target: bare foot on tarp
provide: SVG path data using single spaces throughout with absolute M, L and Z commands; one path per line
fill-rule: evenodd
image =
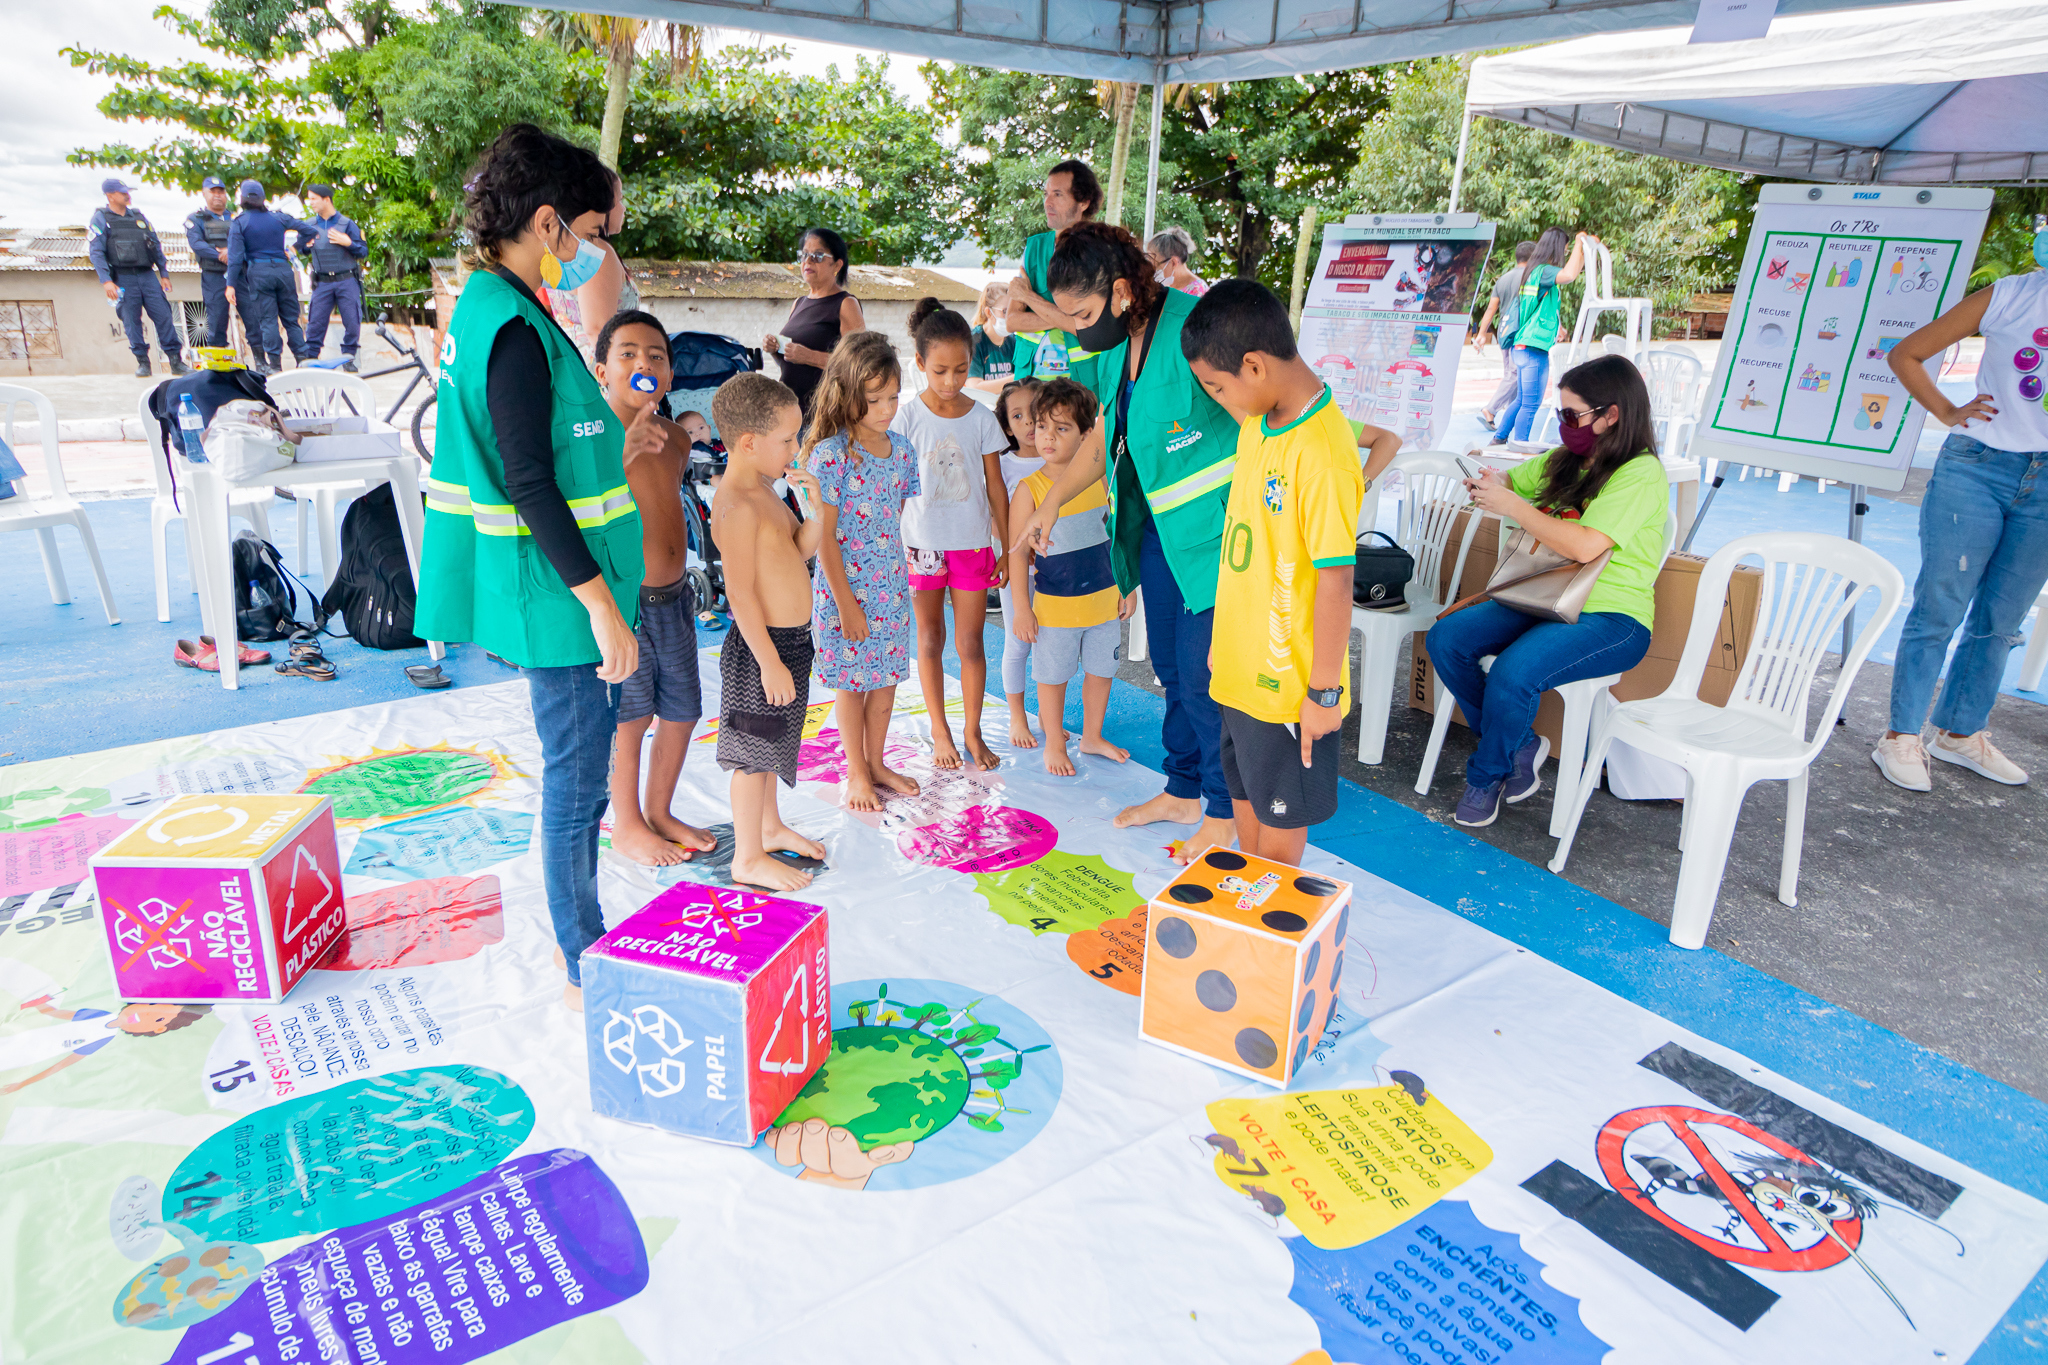
M 1100 738 L 1091 739 L 1084 737 L 1078 746 L 1081 753 L 1105 757 L 1119 763 L 1128 762 L 1130 751 Z
M 920 793 L 921 789 L 920 785 L 915 779 L 894 770 L 881 763 L 874 763 L 873 768 L 874 783 L 876 787 L 885 789 L 899 795 L 914 796 Z
M 826 851 L 822 843 L 805 837 L 784 825 L 778 823 L 773 825 L 763 825 L 763 848 L 767 853 L 785 852 L 822 862 L 826 860 Z
M 1049 732 L 1046 738 L 1043 762 L 1047 773 L 1057 776 L 1076 776 L 1076 769 L 1068 753 L 1066 734 L 1059 732 Z
M 671 866 L 685 861 L 686 851 L 660 835 L 639 819 L 618 821 L 612 832 L 612 847 L 616 852 L 638 864 L 646 866 Z
M 667 813 L 658 813 L 648 817 L 648 824 L 653 831 L 665 840 L 680 847 L 683 861 L 687 861 L 697 853 L 709 852 L 716 847 L 716 838 L 706 830 L 692 826 Z
M 1202 822 L 1196 833 L 1180 843 L 1172 858 L 1183 865 L 1191 863 L 1212 848 L 1229 848 L 1235 840 L 1235 826 L 1231 820 L 1207 816 Z
M 968 755 L 976 766 L 983 771 L 992 771 L 1000 766 L 1000 760 L 989 747 L 979 730 L 969 730 L 964 737 Z
M 1128 828 L 1160 823 L 1195 824 L 1203 819 L 1201 803 L 1197 798 L 1179 798 L 1163 793 L 1145 802 L 1125 808 L 1114 817 L 1113 824 L 1115 828 Z
M 735 884 L 771 891 L 793 891 L 802 889 L 810 884 L 814 874 L 765 853 L 758 856 L 736 854 L 731 867 L 731 877 Z

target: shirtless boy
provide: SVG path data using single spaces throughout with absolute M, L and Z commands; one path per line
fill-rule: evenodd
M 810 473 L 789 468 L 798 448 L 801 414 L 793 391 L 763 375 L 748 372 L 728 380 L 714 396 L 713 416 L 727 447 L 728 467 L 712 505 L 712 532 L 722 551 L 726 590 L 734 627 L 720 655 L 721 709 L 716 761 L 730 773 L 735 842 L 731 874 L 735 883 L 772 891 L 796 891 L 810 884 L 812 873 L 772 854 L 787 852 L 823 862 L 825 848 L 787 828 L 778 812 L 776 780 L 795 786 L 812 666 L 811 581 L 807 563 L 818 551 L 823 531 L 819 485 Z M 813 515 L 801 523 L 773 491 L 776 479 L 785 479 Z
M 670 808 L 702 702 L 694 606 L 684 572 L 687 545 L 679 478 L 691 438 L 656 412 L 672 376 L 666 333 L 657 318 L 642 311 L 625 311 L 610 319 L 597 337 L 595 374 L 613 411 L 626 429 L 626 477 L 642 519 L 645 568 L 640 595 L 639 668 L 623 685 L 611 783 L 613 849 L 636 862 L 654 866 L 678 864 L 716 845 L 710 833 L 674 818 Z M 658 717 L 656 730 L 642 798 L 641 759 L 646 731 Z

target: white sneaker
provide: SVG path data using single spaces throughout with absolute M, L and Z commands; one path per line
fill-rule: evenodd
M 2014 786 L 2028 784 L 2029 774 L 2001 753 L 1988 739 L 1988 730 L 1982 730 L 1962 739 L 1956 739 L 1938 730 L 1930 753 L 1943 761 L 1964 767 L 1996 782 Z
M 1918 735 L 1902 734 L 1894 737 L 1881 738 L 1870 756 L 1885 778 L 1896 786 L 1913 791 L 1931 791 L 1931 782 L 1927 751 Z

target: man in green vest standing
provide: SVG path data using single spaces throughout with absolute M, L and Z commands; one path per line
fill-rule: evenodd
M 1056 164 L 1046 174 L 1043 191 L 1044 211 L 1049 230 L 1026 239 L 1021 271 L 1010 285 L 1007 325 L 1012 334 L 1014 378 L 1054 378 L 1069 372 L 1074 330 L 1073 320 L 1050 301 L 1047 272 L 1059 233 L 1077 222 L 1093 220 L 1104 203 L 1103 189 L 1091 168 L 1083 160 L 1071 159 Z
M 652 423 L 639 424 L 629 438 L 575 346 L 537 300 L 540 288 L 574 290 L 605 259 L 594 243 L 614 200 L 611 175 L 593 153 L 520 123 L 505 129 L 467 179 L 466 226 L 481 264 L 465 281 L 441 351 L 435 460 L 429 480 L 416 630 L 430 640 L 473 642 L 524 671 L 542 753 L 541 849 L 548 903 L 567 981 L 565 1004 L 581 1010 L 580 956 L 605 931 L 596 888 L 599 824 L 607 806 L 620 685 L 637 667 L 636 625 L 642 574 L 641 520 L 624 475 L 625 461 L 666 440 Z

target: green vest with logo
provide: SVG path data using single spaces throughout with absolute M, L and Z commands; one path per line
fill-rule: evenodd
M 487 401 L 487 367 L 497 332 L 516 317 L 528 321 L 543 342 L 552 376 L 551 438 L 557 479 L 586 543 L 628 625 L 638 624 L 638 588 L 643 575 L 642 524 L 623 471 L 623 429 L 575 347 L 552 320 L 512 284 L 489 271 L 470 274 L 450 323 L 440 356 L 436 449 L 426 489 L 425 527 L 415 631 L 426 639 L 475 643 L 521 667 L 557 667 L 598 663 L 601 659 L 586 609 L 556 572 L 511 503 Z
M 1181 330 L 1197 299 L 1169 288 L 1153 330 L 1150 348 L 1129 404 L 1126 465 L 1109 469 L 1112 563 L 1119 588 L 1126 594 L 1139 585 L 1139 548 L 1147 515 L 1155 527 L 1188 611 L 1201 612 L 1214 607 L 1222 535 L 1240 425 L 1198 384 L 1181 350 Z M 1102 406 L 1105 458 L 1113 460 L 1117 434 L 1117 397 L 1128 368 L 1128 340 L 1077 365 L 1072 376 L 1094 390 Z M 1145 507 L 1130 506 L 1140 496 Z

